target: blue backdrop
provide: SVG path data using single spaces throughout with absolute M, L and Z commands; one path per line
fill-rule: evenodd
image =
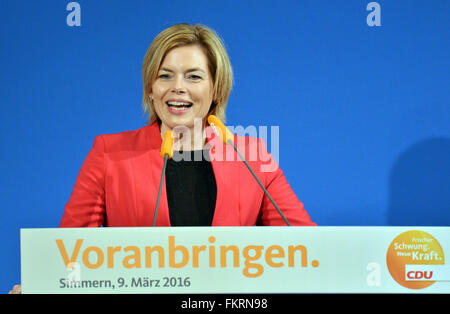
M 368 26 L 368 0 L 316 1 L 271 1 L 231 0 L 223 1 L 79 0 L 81 26 L 68 26 L 67 0 L 46 0 L 32 1 L 0 0 L 0 44 L 1 156 L 0 199 L 2 240 L 0 244 L 1 292 L 6 292 L 20 280 L 19 229 L 34 227 L 57 227 L 81 165 L 91 147 L 95 135 L 136 129 L 144 125 L 146 119 L 141 108 L 142 81 L 140 71 L 143 57 L 151 41 L 162 29 L 179 22 L 202 23 L 214 28 L 224 39 L 235 73 L 235 86 L 230 97 L 227 115 L 229 125 L 280 126 L 279 162 L 288 180 L 314 221 L 321 225 L 419 225 L 450 226 L 450 176 L 449 27 L 450 1 L 378 1 L 381 26 Z

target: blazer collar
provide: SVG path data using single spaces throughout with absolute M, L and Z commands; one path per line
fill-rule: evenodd
M 149 141 L 148 144 L 150 149 L 160 150 L 162 142 L 161 134 L 160 133 L 160 129 L 157 121 L 155 121 L 155 122 L 151 124 L 144 127 L 145 132 L 146 134 L 145 138 Z

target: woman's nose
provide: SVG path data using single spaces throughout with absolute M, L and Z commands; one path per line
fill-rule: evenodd
M 180 94 L 186 92 L 186 90 L 184 84 L 184 78 L 179 76 L 177 76 L 174 81 L 173 87 L 172 89 L 176 94 Z

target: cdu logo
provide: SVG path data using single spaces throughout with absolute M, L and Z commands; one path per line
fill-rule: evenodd
M 411 230 L 400 234 L 392 241 L 388 249 L 386 260 L 388 269 L 393 279 L 402 286 L 411 289 L 422 289 L 434 284 L 436 280 L 443 279 L 436 277 L 437 273 L 445 271 L 444 262 L 444 254 L 440 243 L 431 235 L 423 231 L 415 230 Z

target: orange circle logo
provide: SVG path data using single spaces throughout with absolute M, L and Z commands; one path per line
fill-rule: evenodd
M 431 280 L 433 273 L 418 271 L 407 271 L 407 265 L 440 265 L 444 264 L 444 256 L 443 251 L 438 241 L 431 235 L 422 231 L 414 230 L 402 233 L 395 238 L 391 243 L 388 249 L 386 258 L 388 270 L 395 281 L 406 288 L 413 289 L 422 289 L 432 285 L 435 281 Z

